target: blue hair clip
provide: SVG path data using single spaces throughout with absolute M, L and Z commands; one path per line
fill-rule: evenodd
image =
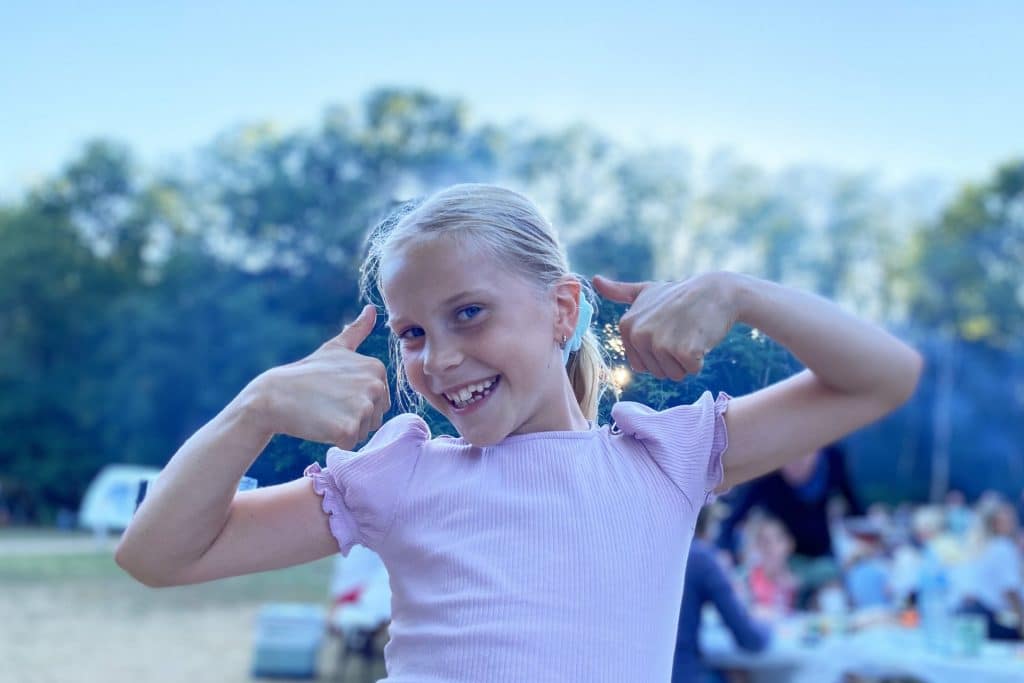
M 566 343 L 563 349 L 563 364 L 567 364 L 571 353 L 581 348 L 583 336 L 590 325 L 593 313 L 593 309 L 581 291 L 579 303 L 579 315 L 577 324 L 572 337 Z

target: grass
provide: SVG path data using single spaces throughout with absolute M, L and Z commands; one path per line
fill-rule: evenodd
M 80 551 L 76 550 L 57 553 L 5 554 L 0 544 L 0 589 L 45 585 L 74 586 L 82 597 L 95 596 L 105 601 L 127 599 L 137 606 L 149 603 L 154 607 L 239 604 L 244 603 L 260 603 L 269 601 L 327 603 L 329 584 L 333 567 L 333 558 L 326 558 L 315 562 L 279 570 L 229 578 L 203 584 L 157 589 L 147 587 L 137 582 L 116 565 L 111 551 L 85 547 Z M 68 538 L 68 534 L 3 530 L 0 540 L 44 540 Z
M 295 567 L 187 586 L 153 589 L 139 583 L 115 565 L 111 542 L 97 543 L 88 534 L 19 530 L 0 530 L 0 605 L 4 634 L 0 641 L 0 681 L 105 681 L 111 683 L 177 683 L 181 681 L 247 683 L 254 650 L 254 631 L 260 608 L 268 603 L 297 602 L 328 606 L 330 582 L 334 561 L 331 557 Z M 338 641 L 328 637 L 319 653 L 320 680 L 329 680 L 336 669 Z
M 123 574 L 122 570 L 115 564 L 112 556 L 108 553 L 95 552 L 91 553 L 51 555 L 26 555 L 0 556 L 0 584 L 15 583 L 44 583 L 50 581 L 61 581 L 85 579 L 114 579 L 118 573 Z

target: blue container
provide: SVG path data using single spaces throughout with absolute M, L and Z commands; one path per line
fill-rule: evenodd
M 316 678 L 318 657 L 326 631 L 326 611 L 322 605 L 298 603 L 271 603 L 263 606 L 258 616 L 255 635 L 252 668 L 252 677 L 302 678 L 307 679 Z

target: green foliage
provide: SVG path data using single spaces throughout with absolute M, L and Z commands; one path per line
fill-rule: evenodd
M 560 131 L 535 131 L 527 125 L 470 125 L 466 103 L 419 90 L 385 89 L 371 93 L 359 108 L 331 107 L 314 128 L 282 132 L 262 123 L 228 130 L 199 152 L 193 171 L 152 176 L 139 167 L 128 148 L 113 141 L 92 141 L 61 170 L 15 204 L 0 208 L 0 462 L 0 494 L 17 519 L 51 520 L 58 508 L 74 509 L 91 477 L 108 461 L 159 465 L 262 370 L 303 357 L 339 330 L 361 307 L 356 286 L 366 232 L 395 202 L 458 181 L 495 181 L 524 191 L 544 208 L 562 236 L 577 272 L 633 280 L 681 278 L 709 269 L 734 268 L 811 287 L 880 312 L 908 310 L 927 330 L 949 328 L 965 339 L 1002 343 L 1022 333 L 1021 268 L 1024 257 L 1023 164 L 1007 164 L 985 185 L 967 188 L 935 224 L 921 224 L 910 252 L 899 248 L 889 229 L 887 207 L 867 178 L 822 173 L 776 178 L 747 165 L 720 159 L 698 192 L 683 151 L 667 149 L 628 151 L 583 125 Z M 707 358 L 703 373 L 678 384 L 635 375 L 620 397 L 660 408 L 694 400 L 706 389 L 740 395 L 778 381 L 800 367 L 788 351 L 739 325 Z M 265 485 L 292 478 L 327 447 L 277 436 L 249 472 Z M 899 436 L 920 429 L 928 414 L 918 402 L 882 435 L 860 438 L 860 449 L 901 457 L 926 446 Z M 360 351 L 388 361 L 383 320 Z M 602 301 L 597 324 L 613 329 L 623 309 Z M 444 418 L 428 410 L 425 416 L 434 433 L 454 433 Z M 866 262 L 883 264 L 873 281 L 859 270 Z M 601 406 L 605 421 L 612 395 Z
M 1024 161 L 1003 165 L 987 183 L 965 187 L 933 226 L 928 226 L 916 235 L 911 253 L 914 276 L 910 300 L 915 318 L 927 326 L 943 330 L 969 341 L 982 341 L 997 346 L 1006 347 L 1024 334 L 1024 182 Z

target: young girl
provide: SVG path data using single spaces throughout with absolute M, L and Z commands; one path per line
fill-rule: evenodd
M 748 578 L 748 584 L 753 603 L 760 614 L 773 618 L 785 617 L 794 608 L 797 588 L 797 581 L 788 565 L 794 546 L 793 540 L 784 526 L 776 518 L 764 517 L 751 521 L 753 559 Z
M 163 470 L 120 542 L 118 564 L 150 587 L 188 584 L 308 562 L 363 544 L 380 554 L 392 578 L 392 620 L 386 653 L 389 681 L 404 683 L 471 681 L 668 681 L 687 553 L 699 509 L 718 491 L 778 468 L 791 457 L 825 445 L 897 408 L 911 395 L 922 363 L 915 350 L 820 298 L 736 273 L 717 272 L 677 282 L 618 282 L 599 277 L 593 281 L 599 295 L 631 306 L 619 323 L 628 360 L 634 370 L 677 381 L 700 372 L 704 357 L 738 320 L 756 327 L 788 347 L 809 369 L 743 398 L 705 395 L 693 404 L 657 411 L 636 403 L 618 402 L 612 409 L 613 426 L 595 424 L 605 365 L 589 323 L 592 308 L 584 281 L 571 273 L 553 230 L 531 202 L 512 191 L 485 185 L 458 185 L 433 195 L 374 233 L 364 279 L 383 299 L 397 351 L 397 379 L 447 417 L 462 436 L 432 438 L 422 418 L 407 412 L 380 424 L 390 406 L 384 364 L 355 351 L 375 325 L 373 306 L 307 358 L 264 372 L 182 446 Z M 299 480 L 235 495 L 236 483 L 275 433 L 332 444 L 325 469 L 313 463 Z M 372 439 L 356 454 L 349 450 L 379 426 Z

